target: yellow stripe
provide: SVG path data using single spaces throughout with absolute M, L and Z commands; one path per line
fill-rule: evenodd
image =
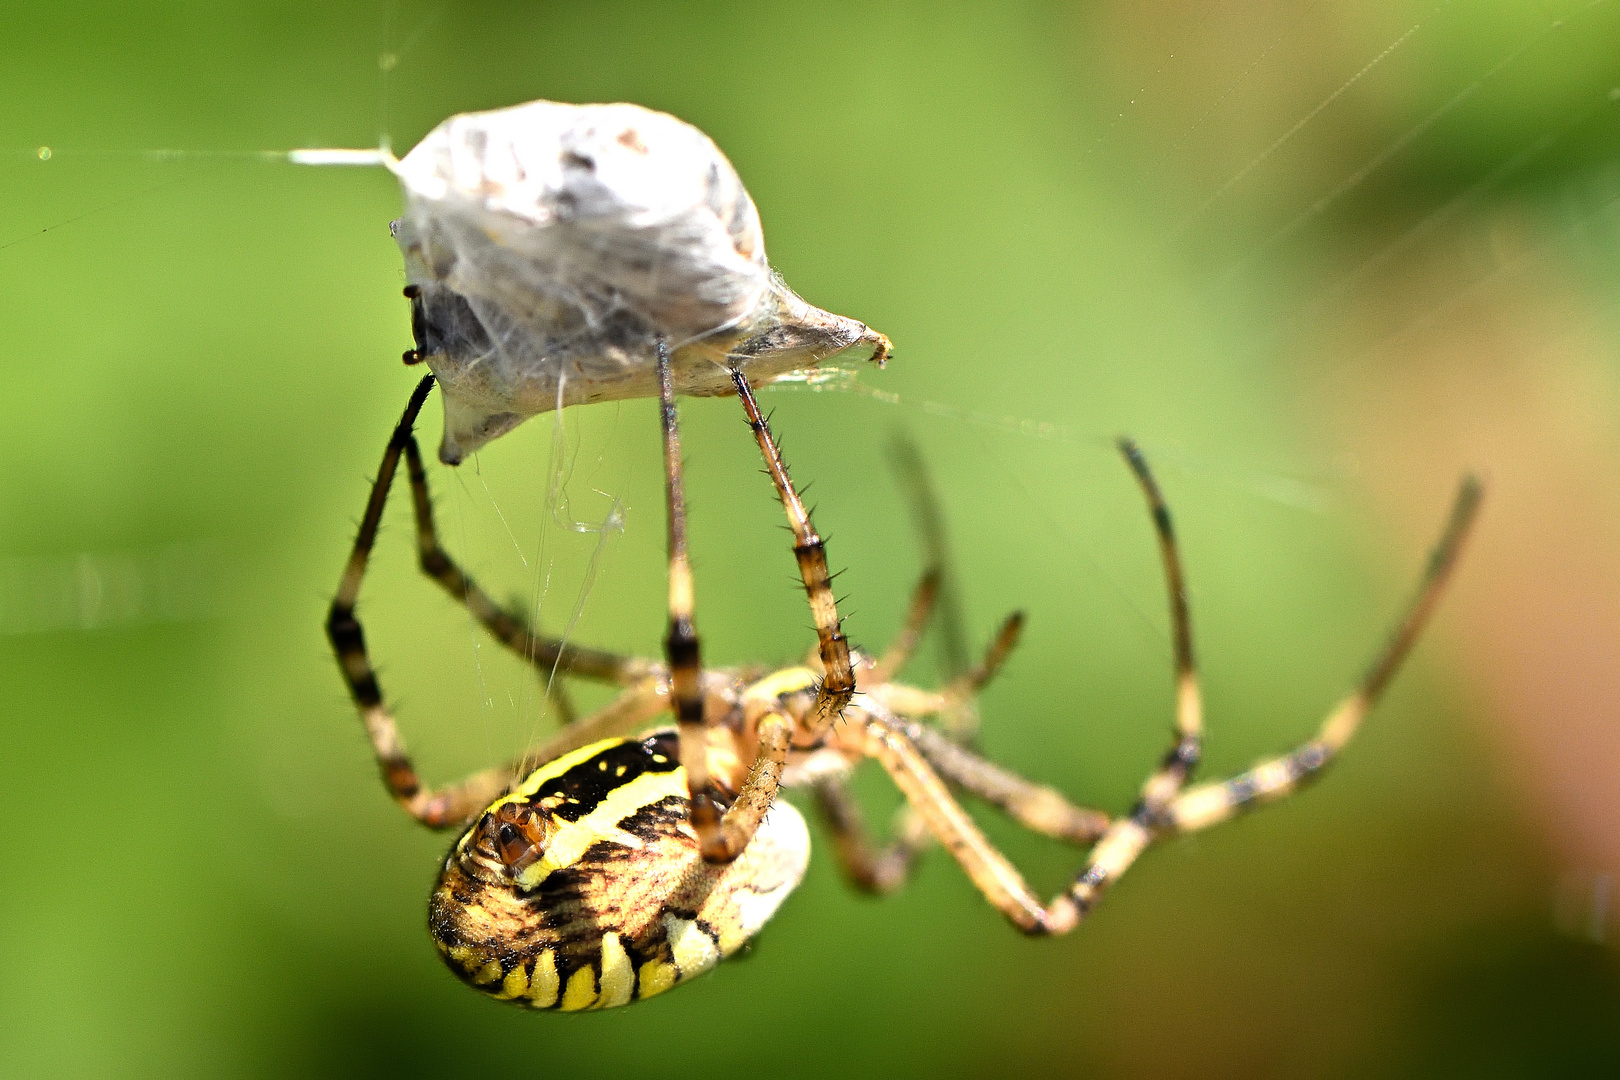
M 503 998 L 516 998 L 524 996 L 528 990 L 529 983 L 526 968 L 521 964 L 512 969 L 503 980 L 499 996 Z
M 528 997 L 534 1008 L 549 1008 L 556 1004 L 559 990 L 559 981 L 555 963 L 554 951 L 546 948 L 535 961 L 533 976 L 530 981 Z
M 594 970 L 588 966 L 579 969 L 571 976 L 564 992 L 559 1006 L 562 1011 L 578 1011 L 590 1007 L 598 999 Z
M 544 783 L 565 773 L 570 769 L 611 748 L 630 741 L 623 737 L 613 737 L 586 746 L 548 762 L 534 771 L 510 794 L 491 805 L 490 810 L 509 802 L 524 801 L 535 794 Z
M 610 932 L 604 935 L 602 942 L 600 992 L 595 1008 L 605 1008 L 629 1004 L 634 986 L 634 972 L 618 934 Z
M 674 915 L 666 914 L 663 919 L 667 938 L 675 961 L 680 970 L 680 980 L 689 979 L 715 966 L 720 961 L 720 954 L 715 942 L 692 920 L 684 920 Z
M 643 999 L 655 996 L 671 988 L 675 983 L 678 973 L 674 965 L 660 960 L 646 962 L 639 970 L 639 998 Z
M 642 808 L 670 796 L 685 797 L 688 793 L 684 769 L 677 768 L 669 772 L 647 772 L 611 790 L 598 806 L 575 822 L 557 822 L 557 829 L 548 842 L 543 857 L 520 873 L 514 881 L 525 891 L 532 891 L 553 871 L 573 865 L 592 844 L 605 840 L 639 850 L 643 845 L 638 837 L 617 828 L 618 824 Z

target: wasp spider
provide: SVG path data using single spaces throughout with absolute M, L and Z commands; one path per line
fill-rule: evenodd
M 838 629 L 821 546 L 744 379 L 737 387 L 790 520 L 821 640 L 817 655 L 801 667 L 701 667 L 686 552 L 679 444 L 668 357 L 658 350 L 669 515 L 670 589 L 666 662 L 623 656 L 544 638 L 493 602 L 445 553 L 437 536 L 421 453 L 411 430 L 434 379 L 422 379 L 389 442 L 326 626 L 390 794 L 419 822 L 434 829 L 460 829 L 431 894 L 428 924 L 437 949 L 456 976 L 491 996 L 535 1008 L 568 1011 L 616 1006 L 654 996 L 711 968 L 751 939 L 800 880 L 808 860 L 808 833 L 798 810 L 777 796 L 781 786 L 810 786 L 847 876 L 858 888 L 882 893 L 900 886 L 930 838 L 943 844 L 990 903 L 1026 935 L 1058 935 L 1074 929 L 1152 841 L 1208 827 L 1291 792 L 1320 773 L 1347 743 L 1406 655 L 1444 587 L 1476 512 L 1482 489 L 1466 477 L 1415 596 L 1357 688 L 1335 708 L 1312 739 L 1231 779 L 1187 787 L 1201 750 L 1202 717 L 1183 576 L 1168 511 L 1142 454 L 1127 440 L 1119 444 L 1150 505 L 1169 588 L 1177 687 L 1173 745 L 1121 817 L 1083 807 L 984 759 L 927 722 L 968 708 L 1019 637 L 1020 615 L 1007 620 L 982 662 L 938 691 L 896 681 L 927 623 L 940 583 L 937 571 L 924 576 L 898 639 L 878 657 L 852 653 L 849 689 L 829 692 L 829 639 Z M 543 748 L 436 790 L 422 786 L 382 695 L 353 609 L 400 456 L 409 475 L 421 567 L 500 641 L 540 669 L 620 685 L 623 693 L 596 713 L 570 722 Z M 1047 903 L 1038 898 L 957 801 L 958 793 L 983 800 L 1039 834 L 1084 846 L 1088 853 L 1071 884 Z M 871 841 L 845 784 L 850 768 L 867 757 L 878 759 L 909 803 L 896 835 L 881 845 Z M 672 711 L 675 726 L 654 724 Z

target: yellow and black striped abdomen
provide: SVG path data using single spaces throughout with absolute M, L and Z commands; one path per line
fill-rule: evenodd
M 796 809 L 779 800 L 743 854 L 729 865 L 705 864 L 688 821 L 687 789 L 674 732 L 666 729 L 640 739 L 615 739 L 593 744 L 544 765 L 478 818 L 452 847 L 430 900 L 429 928 L 442 955 L 456 975 L 488 994 L 536 1008 L 575 1010 L 616 1006 L 655 995 L 712 967 L 755 935 L 802 877 L 808 858 L 808 834 Z

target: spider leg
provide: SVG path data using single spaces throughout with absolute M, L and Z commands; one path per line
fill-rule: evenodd
M 738 793 L 724 813 L 713 797 L 708 762 L 700 640 L 694 624 L 694 585 L 687 550 L 683 473 L 672 375 L 666 344 L 657 342 L 656 371 L 659 384 L 666 486 L 669 569 L 668 631 L 665 642 L 673 704 L 679 727 L 681 763 L 687 774 L 691 820 L 703 857 L 710 862 L 728 862 L 742 853 L 775 798 L 789 748 L 793 722 L 775 706 L 755 707 L 746 718 L 758 744 L 757 755 Z
M 1464 477 L 1444 531 L 1433 552 L 1419 586 L 1383 648 L 1368 667 L 1359 685 L 1327 717 L 1314 738 L 1286 754 L 1265 760 L 1236 777 L 1191 788 L 1175 799 L 1168 808 L 1166 826 L 1170 831 L 1184 833 L 1206 828 L 1262 803 L 1280 799 L 1321 774 L 1353 736 L 1367 713 L 1373 708 L 1428 619 L 1454 569 L 1462 547 L 1476 517 L 1483 489 L 1475 477 Z
M 891 710 L 907 715 L 935 715 L 948 718 L 973 705 L 979 692 L 998 672 L 1020 637 L 1024 619 L 1022 612 L 1015 612 L 1003 624 L 981 662 L 956 677 L 943 690 L 926 690 L 901 684 L 875 683 L 880 689 L 873 691 L 882 696 Z M 944 728 L 954 741 L 962 741 L 957 737 L 961 729 L 947 723 Z
M 920 816 L 907 805 L 898 816 L 894 835 L 881 846 L 875 844 L 867 828 L 859 806 L 843 777 L 829 776 L 817 781 L 814 789 L 817 805 L 833 836 L 834 849 L 845 877 L 852 886 L 864 892 L 879 894 L 892 892 L 906 883 L 931 838 Z
M 382 701 L 380 687 L 367 653 L 362 626 L 355 615 L 354 608 L 395 471 L 412 423 L 432 385 L 431 378 L 419 382 L 386 449 L 351 553 L 330 608 L 326 629 L 350 692 L 360 712 L 387 790 L 406 810 L 424 824 L 435 828 L 446 827 L 453 822 L 437 811 L 435 793 L 423 789 L 392 716 Z
M 893 721 L 946 783 L 993 804 L 1029 829 L 1062 841 L 1090 845 L 1108 828 L 1109 817 L 1099 811 L 1076 807 L 1054 789 L 1031 782 L 986 760 L 957 741 L 954 732 L 943 732 L 921 724 L 897 719 Z M 886 893 L 905 883 L 930 839 L 926 822 L 909 803 L 898 813 L 893 835 L 880 847 L 871 838 L 858 805 L 842 777 L 832 776 L 816 782 L 817 806 L 832 832 L 843 873 L 855 888 L 874 893 Z M 866 673 L 867 684 L 902 712 L 959 714 L 997 671 L 1016 642 L 1022 623 L 1021 615 L 1008 619 L 981 663 L 958 678 L 945 694 L 887 685 L 913 652 L 938 598 L 940 571 L 930 571 L 916 588 L 902 632 Z
M 902 670 L 911 658 L 934 611 L 942 583 L 942 571 L 936 568 L 928 571 L 921 580 L 914 591 L 902 629 L 881 655 L 866 669 L 865 678 L 868 684 L 881 685 L 889 682 Z
M 947 724 L 943 730 L 910 720 L 894 721 L 948 785 L 986 801 L 1031 830 L 1065 842 L 1090 845 L 1108 829 L 1111 818 L 1102 811 L 1076 806 L 1055 789 L 1034 783 L 990 761 L 960 740 L 961 730 Z M 931 692 L 877 682 L 872 694 L 881 697 L 889 710 L 902 716 L 928 715 L 957 716 L 976 701 L 978 693 L 997 674 L 1020 636 L 1024 616 L 1017 612 L 1006 620 L 981 661 L 957 677 L 943 692 Z M 913 611 L 898 644 L 909 644 L 910 630 L 919 620 L 918 608 L 931 598 L 932 575 L 927 577 L 913 602 Z
M 1110 816 L 1099 810 L 1077 806 L 1055 789 L 1033 782 L 966 749 L 940 731 L 919 723 L 904 723 L 902 731 L 940 777 L 950 784 L 992 805 L 1031 831 L 1066 842 L 1090 846 L 1110 828 Z
M 889 460 L 911 511 L 914 526 L 922 545 L 926 565 L 933 567 L 939 576 L 937 615 L 938 649 L 943 677 L 953 682 L 969 669 L 969 653 L 959 587 L 953 565 L 947 527 L 931 472 L 916 444 L 904 435 L 892 439 L 889 449 Z M 976 699 L 963 699 L 942 710 L 936 720 L 954 742 L 970 746 L 976 745 L 980 722 Z
M 1086 865 L 1064 898 L 1054 902 L 1054 907 L 1072 905 L 1077 920 L 1084 917 L 1110 883 L 1122 874 L 1154 839 L 1155 829 L 1200 759 L 1202 747 L 1202 702 L 1195 663 L 1185 580 L 1170 512 L 1149 466 L 1134 441 L 1121 438 L 1118 445 L 1147 500 L 1160 549 L 1169 597 L 1176 687 L 1175 741 L 1157 768 L 1142 785 L 1137 802 L 1128 816 L 1113 821 L 1099 840 Z
M 1176 695 L 1175 742 L 1164 757 L 1158 770 L 1144 783 L 1132 817 L 1144 823 L 1156 822 L 1196 768 L 1202 752 L 1202 700 L 1192 642 L 1192 633 L 1185 578 L 1170 512 L 1151 470 L 1136 444 L 1122 437 L 1118 445 L 1147 499 L 1161 554 L 1168 595 L 1173 646 Z
M 660 415 L 666 483 L 668 571 L 668 629 L 664 645 L 670 673 L 671 698 L 679 729 L 681 759 L 689 785 L 692 823 L 701 836 L 715 832 L 720 814 L 711 796 L 703 711 L 701 648 L 694 621 L 694 584 L 687 551 L 683 476 L 677 416 L 669 358 L 665 342 L 657 342 L 656 370 L 660 394 Z
M 544 687 L 544 691 L 559 724 L 565 728 L 574 725 L 580 719 L 577 708 L 566 683 L 562 680 L 547 677 Z
M 742 853 L 776 798 L 789 751 L 793 725 L 791 718 L 774 705 L 758 716 L 749 718 L 749 725 L 757 737 L 758 747 L 754 761 L 736 797 L 712 830 L 697 829 L 702 856 L 707 862 L 721 863 L 733 860 Z
M 1368 669 L 1360 685 L 1329 716 L 1314 739 L 1289 754 L 1268 760 L 1232 780 L 1204 785 L 1178 795 L 1156 811 L 1148 800 L 1156 791 L 1163 791 L 1168 764 L 1144 784 L 1143 798 L 1131 815 L 1117 823 L 1098 844 L 1067 896 L 1082 918 L 1111 883 L 1119 877 L 1157 834 L 1166 831 L 1190 832 L 1225 820 L 1254 802 L 1279 798 L 1293 791 L 1303 780 L 1318 774 L 1348 741 L 1382 693 L 1434 609 L 1451 574 L 1478 509 L 1483 489 L 1472 475 L 1463 479 L 1441 538 L 1432 553 L 1417 590 L 1387 642 Z M 1191 654 L 1178 648 L 1178 659 Z
M 422 572 L 439 584 L 453 599 L 462 604 L 493 637 L 548 677 L 554 672 L 631 686 L 654 673 L 655 666 L 644 660 L 580 646 L 536 634 L 525 622 L 513 616 L 496 602 L 450 558 L 439 542 L 422 455 L 410 427 L 402 422 L 402 428 L 396 430 L 396 438 L 402 438 L 411 490 L 419 560 Z M 432 376 L 426 376 L 422 384 L 431 386 Z
M 790 478 L 789 473 L 745 375 L 740 370 L 732 370 L 732 378 L 793 532 L 794 550 L 816 627 L 823 675 L 811 715 L 816 734 L 826 730 L 841 713 L 855 692 L 855 679 L 848 643 L 842 631 L 828 568 L 824 544 Z
M 937 631 L 943 675 L 950 680 L 969 668 L 969 654 L 962 605 L 944 516 L 930 469 L 915 443 L 904 435 L 892 440 L 889 449 L 890 463 L 909 505 L 924 554 L 924 562 L 939 574 Z M 978 716 L 973 709 L 959 709 L 941 718 L 954 740 L 970 743 L 977 733 Z
M 979 693 L 999 672 L 1021 635 L 1024 619 L 1023 612 L 1015 612 L 1005 620 L 979 664 L 955 677 L 943 692 L 946 700 L 959 702 L 976 698 Z
M 1024 933 L 1039 935 L 1068 932 L 1078 920 L 1061 895 L 1050 912 L 1030 889 L 1016 868 L 999 852 L 954 797 L 944 781 L 894 719 L 872 711 L 863 726 L 861 752 L 880 761 L 926 829 L 946 847 L 987 900 Z
M 897 886 L 911 869 L 923 845 L 924 831 L 943 842 L 991 903 L 1028 934 L 1063 932 L 1011 864 L 990 842 L 952 794 L 952 785 L 986 800 L 1032 830 L 1068 842 L 1090 844 L 1109 827 L 1107 814 L 1077 807 L 1053 789 L 1033 783 L 987 761 L 943 732 L 913 721 L 899 719 L 870 698 L 862 698 L 861 711 L 866 718 L 856 749 L 880 761 L 907 799 L 897 840 L 874 852 L 853 802 L 839 782 L 818 786 L 821 807 L 833 830 L 846 875 L 858 886 L 875 892 Z M 996 674 L 1018 639 L 1023 617 L 1018 613 L 1007 620 L 980 663 L 955 679 L 945 691 L 932 694 L 907 689 L 899 694 L 902 710 L 936 714 L 974 700 L 980 689 Z
M 501 794 L 526 765 L 526 760 L 476 773 L 456 783 L 431 790 L 422 785 L 391 712 L 386 707 L 355 608 L 388 495 L 401 456 L 411 457 L 417 446 L 410 430 L 432 385 L 431 376 L 420 381 L 387 445 L 349 558 L 328 614 L 326 629 L 352 697 L 359 710 L 387 789 L 406 811 L 430 829 L 457 826 Z M 598 713 L 558 733 L 553 744 L 573 739 L 582 746 L 612 724 L 608 721 L 628 716 L 627 728 L 663 709 L 662 678 L 654 673 Z M 418 509 L 427 501 L 425 482 L 419 488 Z M 467 588 L 461 595 L 468 595 L 477 588 L 465 579 Z M 418 514 L 419 538 L 423 533 L 423 518 Z M 431 516 L 427 518 L 426 536 L 431 536 Z
M 950 799 L 952 786 L 989 802 L 1032 831 L 1069 843 L 1091 845 L 1109 828 L 1109 817 L 1100 811 L 1075 806 L 1056 790 L 1030 781 L 981 758 L 938 731 L 919 724 L 891 721 L 897 734 L 912 743 L 921 765 L 902 748 L 888 754 L 901 770 L 913 774 L 931 766 L 940 787 L 920 778 L 912 788 L 902 787 L 912 799 L 944 791 Z M 859 890 L 882 894 L 904 885 L 931 839 L 930 832 L 954 837 L 966 816 L 929 815 L 909 800 L 897 816 L 893 835 L 880 846 L 874 843 L 855 800 L 842 776 L 829 776 L 815 783 L 816 804 L 833 835 L 835 849 L 846 879 Z M 953 849 L 960 859 L 965 849 L 971 861 L 979 844 L 988 846 L 981 836 L 977 845 L 972 839 Z M 998 875 L 1017 875 L 1009 866 L 1002 866 Z M 1033 897 L 1025 896 L 1025 904 L 1037 904 Z
M 1034 935 L 1052 935 L 1070 932 L 1092 909 L 1104 890 L 1124 873 L 1151 841 L 1168 831 L 1188 832 L 1213 825 L 1258 802 L 1280 798 L 1320 771 L 1348 741 L 1386 687 L 1433 610 L 1453 570 L 1478 509 L 1482 488 L 1469 476 L 1462 483 L 1444 532 L 1431 557 L 1417 592 L 1358 687 L 1324 722 L 1316 738 L 1289 754 L 1269 760 L 1232 780 L 1204 785 L 1178 795 L 1153 819 L 1143 809 L 1162 768 L 1144 786 L 1143 800 L 1131 815 L 1113 822 L 1091 852 L 1073 884 L 1044 906 L 1009 861 L 994 847 L 953 797 L 945 782 L 907 732 L 905 724 L 865 703 L 862 752 L 880 761 L 933 834 L 946 846 L 987 899 L 1023 932 Z

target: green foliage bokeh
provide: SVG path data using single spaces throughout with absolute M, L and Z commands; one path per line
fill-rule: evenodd
M 382 443 L 416 376 L 396 360 L 409 341 L 399 258 L 386 229 L 399 197 L 383 171 L 295 169 L 233 152 L 413 141 L 448 114 L 533 99 L 638 101 L 698 124 L 727 151 L 761 207 L 773 262 L 813 303 L 869 321 L 896 340 L 897 358 L 858 393 L 768 394 L 794 476 L 811 491 L 858 642 L 877 647 L 895 630 L 922 557 L 886 454 L 898 432 L 917 441 L 942 493 L 973 640 L 1014 607 L 1031 616 L 1024 644 L 984 701 L 984 745 L 996 758 L 1104 808 L 1122 809 L 1165 741 L 1171 700 L 1162 592 L 1146 514 L 1108 440 L 1128 430 L 1158 462 L 1186 543 L 1209 702 L 1211 776 L 1301 739 L 1360 670 L 1423 555 L 1380 529 L 1352 474 L 1338 471 L 1281 326 L 1286 302 L 1463 192 L 1544 131 L 1577 124 L 1610 79 L 1617 21 L 1605 7 L 1523 56 L 1389 163 L 1293 232 L 1274 202 L 1332 189 L 1539 31 L 1510 3 L 1450 14 L 1351 118 L 1332 113 L 1258 167 L 1237 198 L 1199 210 L 1220 179 L 1183 165 L 1222 140 L 1222 101 L 1268 44 L 1234 19 L 1232 78 L 1200 85 L 1213 119 L 1174 127 L 1137 121 L 1178 73 L 1127 84 L 1120 12 L 1091 7 L 849 4 L 5 5 L 9 59 L 0 72 L 0 290 L 5 298 L 6 430 L 0 457 L 0 549 L 13 581 L 124 557 L 145 571 L 179 551 L 199 598 L 181 617 L 27 628 L 0 638 L 0 1070 L 10 1075 L 867 1075 L 1540 1076 L 1620 1063 L 1620 992 L 1610 954 L 1551 928 L 1552 855 L 1482 731 L 1442 623 L 1338 771 L 1298 801 L 1151 853 L 1076 936 L 1025 942 L 1003 924 L 940 852 L 901 895 L 876 902 L 846 892 L 826 851 L 749 958 L 650 1004 L 598 1016 L 531 1016 L 484 1001 L 443 973 L 422 929 L 425 893 L 446 840 L 419 831 L 384 797 L 320 629 Z M 622 498 L 629 527 L 596 550 L 597 537 L 559 528 L 548 501 L 553 420 L 536 419 L 458 471 L 433 470 L 446 541 L 482 579 L 590 643 L 653 655 L 663 622 L 662 501 L 653 408 L 640 401 L 568 414 L 568 516 L 592 522 Z M 423 772 L 446 779 L 497 760 L 547 730 L 534 682 L 413 569 L 404 501 L 395 501 L 362 606 L 385 685 Z M 710 662 L 792 661 L 812 642 L 775 504 L 734 401 L 683 405 L 701 632 Z M 1614 157 L 1613 119 L 1600 119 L 1485 193 L 1537 207 Z M 1330 91 L 1428 9 L 1389 3 L 1342 15 L 1344 40 L 1293 63 L 1326 65 Z M 986 822 L 1044 891 L 1057 887 L 1078 857 Z M 1248 120 L 1239 168 L 1303 114 L 1282 105 Z M 1436 525 L 1450 490 L 1442 472 L 1432 488 Z M 875 822 L 895 799 L 870 780 Z

